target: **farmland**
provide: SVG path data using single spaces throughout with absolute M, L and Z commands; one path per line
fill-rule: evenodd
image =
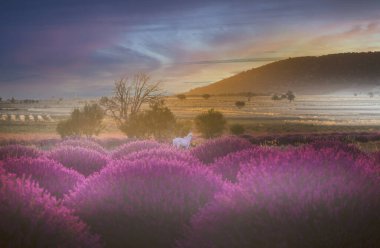
M 294 102 L 271 100 L 269 96 L 257 96 L 248 101 L 245 97 L 239 96 L 224 97 L 220 96 L 213 96 L 207 100 L 200 97 L 188 97 L 184 100 L 180 100 L 175 97 L 166 97 L 166 103 L 178 119 L 192 120 L 196 114 L 206 111 L 211 108 L 221 111 L 226 117 L 229 124 L 238 123 L 243 124 L 249 132 L 256 135 L 278 133 L 338 132 L 373 131 L 380 131 L 380 98 L 376 96 L 371 98 L 366 95 L 358 96 L 298 96 Z M 72 100 L 68 99 L 63 101 L 51 100 L 42 100 L 36 104 L 12 104 L 4 103 L 0 104 L 0 135 L 21 134 L 31 133 L 29 134 L 41 133 L 48 135 L 55 136 L 55 127 L 58 121 L 66 118 L 75 107 L 81 107 L 87 102 L 94 102 L 96 99 L 82 99 Z M 121 135 L 111 118 L 106 118 L 106 134 L 115 136 Z M 245 106 L 239 109 L 235 105 L 235 101 L 245 101 Z

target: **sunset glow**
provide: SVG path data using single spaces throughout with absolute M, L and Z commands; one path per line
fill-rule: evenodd
M 10 1 L 1 5 L 0 12 L 2 20 L 0 24 L 1 37 L 0 42 L 0 86 L 3 97 L 40 97 L 62 96 L 66 97 L 81 96 L 98 96 L 111 93 L 113 81 L 123 75 L 138 71 L 144 71 L 163 81 L 167 92 L 172 93 L 183 92 L 195 87 L 203 86 L 252 68 L 283 58 L 312 55 L 347 52 L 375 51 L 380 49 L 380 2 L 368 0 L 364 1 L 326 1 L 297 0 L 281 1 L 248 1 L 244 0 L 230 1 L 203 1 L 197 0 L 187 3 L 183 1 L 165 0 L 158 3 L 154 1 L 57 1 L 35 0 L 37 1 Z

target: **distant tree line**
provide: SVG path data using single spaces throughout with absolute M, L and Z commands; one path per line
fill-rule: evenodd
M 291 91 L 286 92 L 288 93 L 282 94 L 276 94 L 272 95 L 271 99 L 275 101 L 286 99 L 290 102 L 294 101 L 295 97 L 296 98 L 293 92 Z
M 6 103 L 19 104 L 23 103 L 24 104 L 30 104 L 39 103 L 39 100 L 29 99 L 22 99 L 18 100 L 13 97 L 11 97 L 11 98 L 4 101 L 2 97 L 0 97 L 0 102 Z

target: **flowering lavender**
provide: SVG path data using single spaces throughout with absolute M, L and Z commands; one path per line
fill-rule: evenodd
M 114 161 L 112 165 L 105 168 L 98 174 L 91 176 L 70 195 L 66 198 L 65 203 L 69 206 L 98 233 L 101 234 L 108 247 L 172 247 L 176 239 L 180 238 L 186 225 L 189 221 L 190 217 L 211 200 L 216 192 L 221 189 L 223 183 L 221 179 L 202 166 L 184 166 L 183 162 L 175 160 L 169 161 L 156 158 L 154 159 L 143 159 L 132 162 L 125 160 Z
M 380 247 L 380 237 L 377 232 L 380 228 L 380 185 L 378 179 L 367 174 L 357 166 L 353 160 L 341 158 L 339 154 L 335 160 L 328 160 L 326 156 L 318 157 L 316 152 L 312 160 L 307 160 L 308 156 L 300 157 L 289 155 L 297 153 L 285 152 L 281 155 L 285 159 L 262 161 L 251 166 L 252 161 L 242 165 L 242 169 L 238 177 L 239 183 L 229 187 L 225 187 L 224 191 L 216 196 L 215 200 L 200 211 L 192 220 L 191 227 L 180 247 L 319 247 Z
M 191 150 L 191 153 L 200 160 L 205 163 L 212 163 L 216 158 L 224 156 L 230 153 L 253 147 L 252 144 L 248 141 L 244 139 L 239 138 L 232 136 L 227 137 L 212 139 L 207 141 L 196 147 Z
M 102 146 L 95 142 L 88 139 L 66 139 L 58 144 L 58 147 L 68 146 L 75 147 L 88 148 L 86 149 L 94 150 L 105 155 L 107 154 L 107 152 Z
M 11 159 L 5 160 L 2 166 L 7 172 L 15 174 L 20 177 L 28 177 L 39 184 L 39 186 L 47 190 L 48 192 L 57 197 L 60 198 L 67 193 L 77 185 L 84 181 L 84 176 L 75 171 L 71 169 L 66 168 L 62 165 L 52 160 L 45 158 L 22 158 Z
M 0 160 L 3 160 L 9 158 L 28 157 L 34 158 L 38 157 L 42 155 L 42 152 L 35 148 L 30 146 L 26 146 L 15 144 L 11 144 L 13 145 L 8 145 L 0 147 Z
M 72 147 L 66 146 L 64 147 L 59 147 L 47 153 L 47 157 L 56 161 L 60 163 L 64 166 L 68 168 L 74 169 L 85 176 L 88 176 L 93 173 L 101 170 L 108 162 L 108 157 L 96 151 L 84 148 L 76 147 Z
M 65 247 L 101 247 L 98 237 L 89 233 L 87 225 L 71 213 L 71 211 L 61 205 L 54 199 L 31 181 L 24 178 L 17 178 L 13 175 L 0 173 L 0 214 L 1 218 L 0 225 L 0 247 Z
M 138 152 L 134 152 L 122 158 L 123 160 L 130 161 L 136 161 L 144 159 L 145 160 L 151 160 L 160 159 L 164 160 L 173 161 L 183 162 L 189 165 L 189 166 L 193 166 L 201 163 L 198 159 L 191 155 L 188 151 L 176 149 L 172 147 L 159 147 L 161 148 L 156 148 L 144 150 Z
M 158 148 L 164 145 L 154 141 L 135 141 L 123 145 L 115 149 L 112 154 L 112 158 L 115 159 L 120 159 L 134 152 L 151 149 Z
M 250 161 L 254 160 L 256 165 L 262 161 L 272 160 L 271 161 L 279 159 L 279 157 L 284 151 L 276 148 L 270 147 L 264 147 L 254 146 L 254 147 L 247 149 L 227 154 L 226 156 L 217 158 L 215 162 L 210 165 L 210 169 L 217 174 L 221 175 L 224 179 L 234 183 L 237 181 L 237 176 L 241 168 L 241 164 L 245 164 Z

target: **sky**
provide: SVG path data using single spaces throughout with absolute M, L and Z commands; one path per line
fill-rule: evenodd
M 184 92 L 192 88 L 204 86 L 243 71 L 285 58 L 346 52 L 380 51 L 380 0 L 268 0 L 264 1 L 250 0 L 123 0 L 24 0 L 13 0 L 0 2 L 0 98 L 11 98 L 92 97 L 112 95 L 114 81 L 124 76 L 132 76 L 139 71 L 151 75 L 153 81 L 161 81 L 163 89 L 168 93 Z

